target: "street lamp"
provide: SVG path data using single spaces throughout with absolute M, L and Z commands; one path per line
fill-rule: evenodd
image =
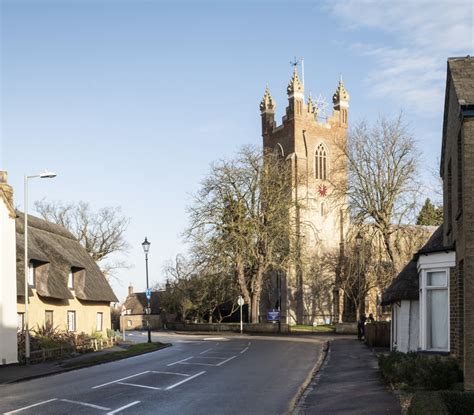
M 359 305 L 358 303 L 359 308 L 360 309 L 355 312 L 361 314 L 362 309 L 361 282 L 361 260 L 360 258 L 363 239 L 362 233 L 359 230 L 355 238 L 357 253 L 357 257 L 358 279 L 358 291 L 357 293 L 359 301 Z M 356 317 L 357 319 L 357 314 Z
M 147 314 L 151 314 L 150 298 L 148 298 L 149 283 L 148 272 L 148 254 L 150 247 L 151 243 L 147 240 L 146 236 L 145 239 L 143 243 L 142 244 L 143 250 L 145 254 L 146 268 L 146 277 L 147 299 Z M 151 334 L 150 321 L 149 323 L 150 317 L 148 316 L 147 320 L 148 342 L 149 343 L 151 343 Z
M 25 288 L 24 292 L 25 298 L 24 326 L 25 336 L 25 360 L 28 364 L 30 357 L 29 328 L 28 322 L 29 322 L 28 306 L 29 300 L 28 292 L 29 287 L 28 280 L 29 269 L 28 250 L 28 180 L 35 178 L 52 178 L 56 177 L 56 173 L 46 171 L 36 175 L 24 175 L 24 282 Z

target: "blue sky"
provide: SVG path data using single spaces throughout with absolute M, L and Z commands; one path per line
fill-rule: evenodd
M 213 160 L 229 157 L 243 144 L 261 144 L 259 104 L 267 82 L 277 105 L 278 119 L 286 107 L 286 87 L 291 75 L 290 61 L 295 56 L 305 58 L 305 89 L 314 95 L 323 94 L 330 101 L 341 73 L 351 97 L 349 122 L 376 119 L 380 114 L 393 115 L 403 110 L 419 143 L 427 196 L 432 194 L 431 170 L 436 170 L 439 155 L 447 57 L 473 54 L 473 13 L 471 1 L 313 1 L 149 1 L 74 0 L 52 1 L 0 0 L 1 51 L 0 120 L 0 169 L 7 170 L 15 192 L 15 204 L 23 209 L 23 175 L 49 169 L 59 173 L 55 180 L 37 180 L 30 183 L 30 209 L 35 200 L 89 201 L 93 207 L 121 206 L 123 214 L 132 220 L 127 235 L 131 248 L 126 259 L 134 267 L 121 273 L 113 285 L 119 297 L 124 298 L 129 281 L 139 290 L 145 288 L 144 259 L 140 244 L 146 235 L 151 242 L 150 275 L 153 282 L 163 282 L 163 263 L 186 249 L 180 235 L 187 223 L 186 208 Z

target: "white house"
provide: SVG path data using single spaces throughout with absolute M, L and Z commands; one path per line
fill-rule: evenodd
M 17 349 L 17 297 L 16 274 L 16 242 L 15 221 L 16 215 L 13 206 L 13 188 L 7 184 L 7 173 L 4 171 L 0 171 L 0 340 L 0 365 L 10 364 L 18 362 Z

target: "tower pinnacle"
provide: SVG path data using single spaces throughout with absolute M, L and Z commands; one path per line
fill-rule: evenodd
M 262 100 L 260 104 L 260 108 L 261 112 L 272 111 L 274 111 L 276 105 L 275 104 L 272 97 L 271 97 L 269 89 L 267 84 L 265 90 L 264 95 Z
M 287 90 L 288 95 L 291 96 L 297 94 L 302 94 L 304 91 L 303 85 L 300 80 L 298 74 L 297 70 L 295 65 L 292 77 L 288 85 Z
M 338 86 L 333 96 L 333 100 L 334 108 L 338 110 L 342 107 L 343 107 L 347 108 L 350 97 L 349 94 L 345 88 L 342 78 L 341 74 Z

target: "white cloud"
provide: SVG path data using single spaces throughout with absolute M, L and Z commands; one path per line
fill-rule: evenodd
M 403 107 L 407 107 L 428 116 L 438 114 L 442 109 L 442 105 L 447 56 L 461 56 L 472 53 L 474 48 L 473 35 L 473 4 L 471 0 L 432 1 L 418 0 L 406 1 L 380 0 L 376 1 L 362 0 L 343 0 L 324 3 L 324 8 L 340 20 L 340 27 L 344 27 L 356 34 L 359 30 L 369 29 L 373 39 L 379 30 L 386 44 L 377 44 L 377 40 L 363 43 L 353 43 L 349 46 L 354 52 L 372 59 L 375 64 L 374 69 L 369 72 L 366 82 L 370 95 L 380 97 L 385 96 L 399 103 Z

